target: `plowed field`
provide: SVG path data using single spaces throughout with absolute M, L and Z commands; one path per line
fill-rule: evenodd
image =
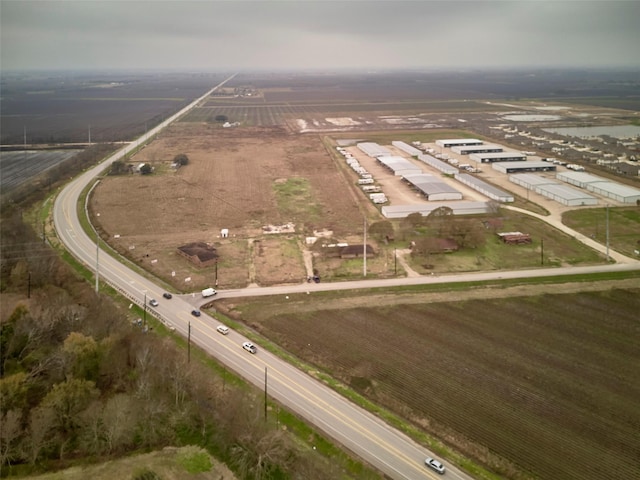
M 231 310 L 232 315 L 242 311 L 253 326 L 291 352 L 336 377 L 375 402 L 388 407 L 453 446 L 487 464 L 506 478 L 618 479 L 637 478 L 640 473 L 640 408 L 640 352 L 638 348 L 640 289 L 630 289 L 557 295 L 471 300 L 450 303 L 402 303 L 402 296 L 388 302 L 371 295 L 362 307 L 348 308 L 347 298 L 336 299 L 336 309 L 325 309 L 334 302 L 326 298 L 315 304 L 306 296 L 292 296 L 284 305 L 281 299 L 263 300 Z

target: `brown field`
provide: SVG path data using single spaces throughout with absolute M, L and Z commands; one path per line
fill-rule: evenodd
M 471 456 L 506 478 L 618 479 L 637 478 L 640 473 L 640 445 L 637 434 L 640 424 L 640 410 L 636 399 L 640 398 L 640 351 L 637 347 L 639 294 L 636 281 L 623 283 L 634 288 L 555 295 L 526 296 L 526 287 L 496 293 L 503 298 L 485 300 L 494 294 L 485 289 L 446 294 L 386 294 L 352 298 L 347 295 L 334 298 L 293 296 L 283 305 L 281 298 L 261 298 L 235 305 L 230 301 L 217 302 L 217 308 L 240 320 L 244 319 L 253 328 L 299 358 L 343 382 L 367 398 L 390 409 L 464 454 Z M 548 291 L 564 291 L 556 285 Z M 461 301 L 439 303 L 457 297 Z
M 361 230 L 363 218 L 351 186 L 343 179 L 318 135 L 294 136 L 281 128 L 225 129 L 210 125 L 179 123 L 163 133 L 160 138 L 133 157 L 132 163 L 150 162 L 156 174 L 148 176 L 132 175 L 104 178 L 95 190 L 91 203 L 93 218 L 103 234 L 115 248 L 179 289 L 186 289 L 184 279 L 190 277 L 192 286 L 205 286 L 213 281 L 213 268 L 197 268 L 176 254 L 176 247 L 189 242 L 207 242 L 215 244 L 221 257 L 217 272 L 221 288 L 246 286 L 247 282 L 280 283 L 293 279 L 301 281 L 307 276 L 299 249 L 295 252 L 285 246 L 291 241 L 279 235 L 272 239 L 262 233 L 262 226 L 295 223 L 298 242 L 302 235 L 313 235 L 313 231 L 327 229 L 344 239 L 353 230 Z M 188 165 L 176 171 L 170 168 L 171 160 L 179 153 L 186 153 L 190 160 Z M 229 239 L 218 238 L 223 227 L 229 229 Z M 257 271 L 251 272 L 249 266 L 255 264 Z

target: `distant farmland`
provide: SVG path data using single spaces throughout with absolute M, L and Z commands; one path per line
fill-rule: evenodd
M 29 150 L 23 151 L 0 152 L 0 169 L 3 173 L 0 177 L 0 190 L 3 194 L 9 192 L 18 187 L 23 183 L 33 179 L 34 178 L 77 154 L 81 150 Z
M 60 73 L 48 75 L 26 74 L 3 75 L 2 95 L 1 140 L 2 145 L 18 144 L 29 143 L 62 143 L 87 142 L 91 134 L 91 142 L 110 142 L 131 140 L 157 124 L 211 88 L 225 77 L 220 74 L 84 74 L 75 76 Z

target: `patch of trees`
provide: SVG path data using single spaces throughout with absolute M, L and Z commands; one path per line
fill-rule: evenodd
M 15 209 L 1 221 L 3 247 L 19 245 L 13 248 L 2 248 L 1 286 L 3 307 L 12 314 L 0 325 L 0 466 L 6 475 L 18 470 L 35 472 L 67 465 L 77 459 L 93 458 L 97 461 L 165 446 L 198 443 L 223 461 L 243 479 L 298 478 L 339 479 L 343 474 L 316 453 L 305 450 L 270 417 L 265 422 L 263 397 L 251 387 L 228 382 L 223 374 L 213 374 L 209 367 L 194 361 L 189 362 L 184 348 L 178 348 L 172 340 L 145 331 L 132 323 L 129 310 L 118 306 L 109 297 L 95 294 L 93 288 L 58 259 L 30 228 L 22 223 L 19 211 Z
M 188 164 L 189 163 L 189 159 L 187 155 L 182 153 L 175 156 L 173 162 L 178 165 L 180 166 L 184 166 Z

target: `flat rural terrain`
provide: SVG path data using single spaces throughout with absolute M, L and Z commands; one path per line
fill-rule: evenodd
M 481 218 L 455 219 L 457 226 L 477 233 L 478 243 L 451 254 L 411 255 L 410 243 L 443 228 L 441 224 L 417 224 L 401 220 L 387 221 L 357 185 L 357 179 L 334 147 L 372 140 L 388 146 L 392 140 L 431 142 L 438 138 L 478 137 L 506 144 L 504 137 L 491 137 L 505 114 L 546 108 L 544 101 L 521 101 L 538 95 L 559 102 L 554 92 L 569 85 L 582 85 L 578 75 L 569 74 L 550 87 L 536 78 L 506 77 L 494 73 L 473 79 L 450 76 L 384 76 L 373 81 L 361 76 L 240 76 L 128 159 L 131 171 L 103 177 L 90 198 L 90 216 L 104 241 L 163 281 L 171 291 L 183 293 L 214 285 L 221 289 L 303 282 L 316 271 L 323 281 L 362 279 L 363 259 L 327 254 L 330 244 L 362 245 L 367 223 L 367 242 L 376 252 L 367 261 L 368 275 L 375 278 L 420 274 L 605 263 L 603 256 L 541 221 L 517 212 L 503 211 Z M 421 438 L 445 458 L 453 459 L 458 451 L 507 479 L 552 478 L 574 479 L 635 478 L 640 472 L 639 416 L 638 285 L 638 278 L 612 283 L 474 289 L 436 293 L 406 292 L 307 295 L 215 302 L 216 311 L 227 315 L 233 325 L 255 336 L 257 343 L 268 340 L 310 365 L 310 370 L 326 373 L 441 443 Z M 591 98 L 582 103 L 571 96 L 571 109 L 562 122 L 583 122 L 586 114 L 624 124 L 629 113 L 616 109 L 615 102 Z M 178 247 L 194 242 L 215 249 L 218 264 L 198 265 L 178 253 Z M 583 233 L 602 241 L 604 207 L 572 220 Z M 619 218 L 629 219 L 623 230 L 625 252 L 633 252 L 636 212 L 629 206 L 620 208 Z M 535 237 L 531 245 L 506 246 L 496 238 L 496 231 L 525 231 Z M 375 171 L 393 200 L 418 200 L 398 182 Z M 516 205 L 546 216 L 555 208 L 518 195 Z M 189 163 L 178 168 L 171 163 L 180 154 L 188 155 Z M 134 173 L 142 162 L 153 167 L 150 176 Z M 614 82 L 609 85 L 611 94 L 622 95 L 624 88 Z
M 394 292 L 355 297 L 350 294 L 333 297 L 297 295 L 235 303 L 229 300 L 216 302 L 216 308 L 251 327 L 315 369 L 329 374 L 365 397 L 409 420 L 418 428 L 440 439 L 444 444 L 479 461 L 506 478 L 552 478 L 575 479 L 635 478 L 640 471 L 640 445 L 636 436 L 640 423 L 637 399 L 640 394 L 640 352 L 637 347 L 639 298 L 638 279 L 609 290 L 580 292 L 598 286 L 547 286 L 546 291 L 574 291 L 570 294 L 530 294 L 541 291 L 535 286 L 493 291 L 489 289 L 430 294 Z

